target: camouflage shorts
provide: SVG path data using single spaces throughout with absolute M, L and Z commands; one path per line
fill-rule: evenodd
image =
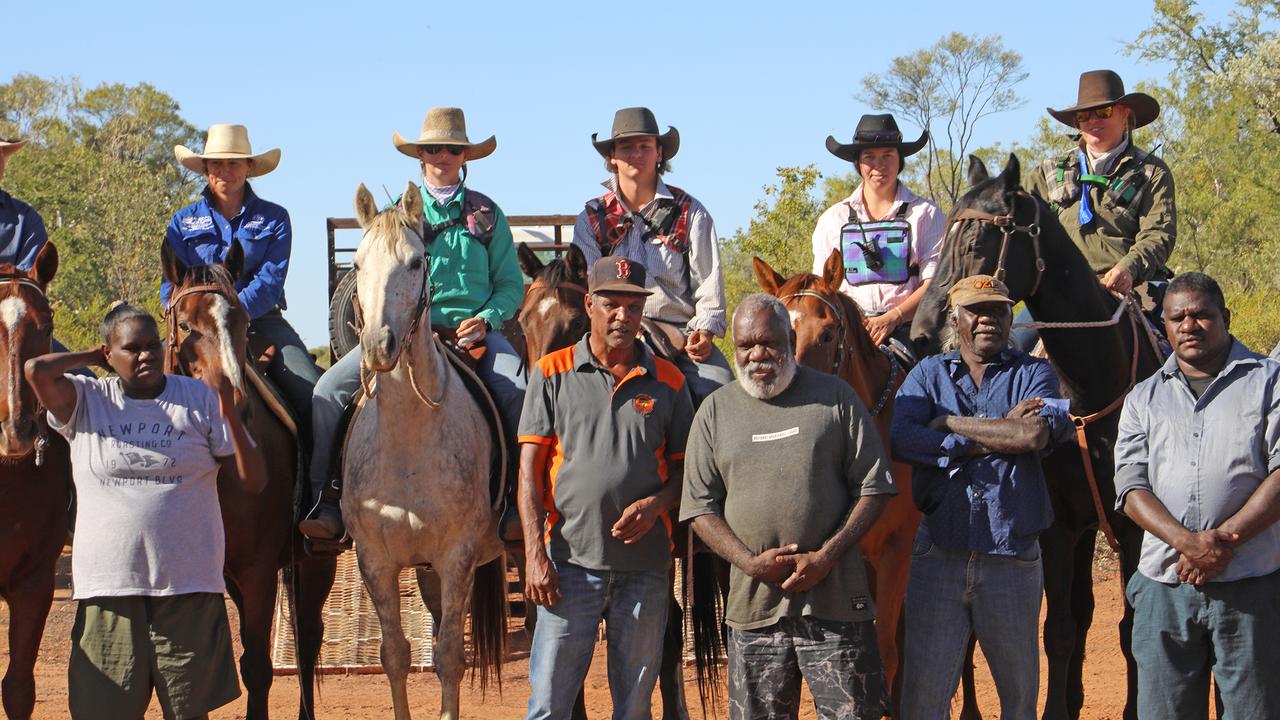
M 873 622 L 834 622 L 805 617 L 787 617 L 770 626 L 753 630 L 731 629 L 729 653 L 729 716 L 731 720 L 775 720 L 798 717 L 802 677 L 813 696 L 816 714 L 822 720 L 879 720 L 887 713 L 887 699 L 884 676 Z

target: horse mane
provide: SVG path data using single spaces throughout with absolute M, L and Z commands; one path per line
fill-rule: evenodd
M 558 257 L 545 265 L 537 274 L 537 279 L 549 287 L 554 287 L 564 282 L 571 282 L 576 280 L 570 276 L 568 264 L 564 257 Z
M 401 238 L 400 230 L 404 228 L 412 228 L 412 222 L 410 216 L 397 204 L 393 204 L 378 213 L 364 230 L 366 235 L 375 233 L 389 251 L 394 251 Z
M 229 298 L 237 298 L 237 292 L 234 286 L 234 280 L 228 270 L 220 264 L 210 264 L 190 267 L 186 285 L 213 285 L 218 287 L 226 293 Z

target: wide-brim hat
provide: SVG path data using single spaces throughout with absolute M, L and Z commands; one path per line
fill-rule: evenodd
M 0 138 L 0 154 L 6 155 L 16 152 L 26 145 L 28 141 L 27 139 L 9 138 Z
M 471 143 L 467 136 L 464 112 L 459 108 L 440 107 L 429 109 L 424 119 L 421 134 L 416 140 L 407 140 L 396 131 L 393 135 L 393 144 L 402 154 L 418 159 L 418 146 L 436 144 L 466 147 L 466 160 L 476 160 L 489 156 L 496 148 L 496 136 L 492 135 L 481 143 Z
M 1082 73 L 1079 80 L 1077 101 L 1075 105 L 1058 110 L 1046 108 L 1047 112 L 1058 121 L 1075 129 L 1078 125 L 1075 118 L 1075 112 L 1117 104 L 1122 104 L 1133 110 L 1135 121 L 1134 127 L 1139 128 L 1149 124 L 1158 117 L 1160 110 L 1159 103 L 1152 97 L 1142 92 L 1126 93 L 1123 81 L 1119 75 L 1111 70 L 1095 70 Z
M 615 114 L 612 130 L 608 138 L 599 141 L 597 132 L 591 135 L 592 144 L 605 159 L 609 159 L 616 141 L 624 138 L 650 136 L 655 137 L 663 150 L 663 160 L 669 161 L 677 154 L 680 144 L 680 137 L 677 129 L 669 125 L 666 133 L 660 133 L 658 124 L 654 115 L 650 109 L 643 107 L 634 107 L 619 109 Z
M 214 124 L 209 127 L 203 153 L 197 153 L 182 145 L 174 146 L 174 156 L 186 168 L 198 174 L 205 174 L 204 161 L 214 159 L 243 159 L 253 161 L 248 176 L 257 177 L 272 172 L 280 162 L 281 152 L 278 147 L 259 154 L 254 154 L 249 140 L 247 127 L 237 124 Z
M 903 142 L 903 136 L 893 116 L 887 114 L 866 114 L 861 117 L 856 128 L 852 143 L 844 144 L 829 135 L 825 144 L 829 152 L 846 161 L 856 163 L 860 152 L 865 149 L 890 147 L 897 148 L 900 156 L 904 158 L 914 154 L 923 148 L 928 143 L 929 133 L 925 130 L 918 139 L 912 142 Z

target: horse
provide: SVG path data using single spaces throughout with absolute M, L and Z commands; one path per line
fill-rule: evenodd
M 875 344 L 865 328 L 863 316 L 855 301 L 839 291 L 844 278 L 843 260 L 837 249 L 826 260 L 821 277 L 805 273 L 785 279 L 762 259 L 753 257 L 754 274 L 762 290 L 781 299 L 790 312 L 796 334 L 796 361 L 808 367 L 837 375 L 850 384 L 871 413 L 884 446 L 886 458 L 890 457 L 888 443 L 896 391 L 906 376 L 896 359 Z M 860 542 L 877 613 L 876 628 L 887 687 L 893 689 L 893 707 L 898 705 L 902 663 L 900 636 L 912 545 L 921 517 L 911 498 L 911 470 L 907 464 L 892 462 L 891 473 L 899 491 Z
M 34 670 L 45 624 L 53 599 L 57 560 L 67 536 L 67 512 L 71 474 L 68 443 L 59 435 L 49 431 L 43 412 L 22 373 L 26 360 L 50 352 L 54 316 L 45 292 L 59 265 L 55 244 L 46 241 L 29 272 L 9 265 L 0 265 L 0 469 L 0 584 L 0 595 L 8 605 L 8 665 L 0 686 L 5 714 L 11 720 L 31 718 L 36 700 Z
M 436 642 L 433 657 L 441 688 L 441 720 L 455 720 L 459 715 L 459 687 L 465 667 L 464 622 L 471 605 L 471 641 L 483 691 L 494 676 L 500 685 L 506 626 L 504 548 L 498 534 L 496 505 L 490 495 L 492 437 L 485 416 L 429 327 L 430 303 L 429 259 L 422 234 L 423 206 L 419 189 L 410 182 L 398 202 L 380 213 L 366 186 L 360 184 L 355 199 L 357 217 L 364 232 L 352 265 L 357 281 L 364 395 L 350 425 L 341 459 L 346 484 L 341 507 L 356 550 L 359 569 L 376 609 L 382 632 L 381 660 L 390 684 L 396 720 L 410 718 L 406 686 L 410 650 L 401 625 L 399 577 L 402 568 L 416 567 L 420 593 L 433 618 Z
M 957 279 L 974 274 L 991 274 L 1006 281 L 1012 299 L 1024 302 L 1040 324 L 1043 344 L 1059 377 L 1064 397 L 1069 398 L 1078 436 L 1042 460 L 1055 517 L 1051 527 L 1040 535 L 1047 607 L 1043 638 L 1048 662 L 1045 720 L 1079 717 L 1084 697 L 1082 673 L 1086 637 L 1093 616 L 1092 566 L 1097 532 L 1101 528 L 1119 557 L 1122 584 L 1136 571 L 1143 533 L 1139 527 L 1114 509 L 1113 454 L 1121 403 L 1134 384 L 1154 372 L 1162 362 L 1132 301 L 1121 302 L 1103 286 L 1046 202 L 1021 188 L 1019 160 L 1011 154 L 1004 169 L 993 178 L 979 159 L 970 156 L 969 188 L 953 209 L 934 281 L 926 292 L 913 322 L 912 337 L 920 354 L 938 351 L 947 309 L 946 292 Z M 1124 718 L 1136 718 L 1136 667 L 1129 644 L 1134 611 L 1126 600 L 1119 641 L 1129 671 Z M 975 708 L 967 702 L 965 717 L 977 717 Z
M 219 477 L 218 492 L 226 539 L 225 575 L 229 594 L 238 608 L 243 653 L 240 660 L 240 672 L 248 694 L 246 718 L 268 718 L 268 697 L 274 675 L 270 653 L 272 622 L 277 598 L 277 571 L 285 568 L 293 618 L 300 689 L 299 719 L 314 719 L 313 690 L 314 673 L 323 637 L 322 608 L 334 581 L 336 562 L 333 557 L 308 557 L 295 527 L 295 497 L 299 460 L 298 442 L 293 431 L 271 406 L 280 404 L 257 379 L 256 370 L 248 365 L 248 316 L 233 285 L 243 270 L 244 254 L 239 242 L 233 242 L 222 265 L 186 266 L 165 242 L 161 250 L 163 275 L 174 286 L 166 313 L 167 337 L 166 372 L 188 375 L 217 388 L 222 378 L 229 379 L 250 435 L 263 448 L 268 470 L 268 487 L 259 495 L 248 494 L 231 478 Z

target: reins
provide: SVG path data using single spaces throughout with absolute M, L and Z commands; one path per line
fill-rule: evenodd
M 38 468 L 43 465 L 44 455 L 49 442 L 47 422 L 45 418 L 47 410 L 37 397 L 35 412 L 36 421 L 41 428 L 31 449 L 19 455 L 0 455 L 0 464 L 10 465 L 19 463 L 35 452 L 35 464 Z M 28 287 L 34 290 L 47 302 L 47 295 L 45 289 L 38 283 L 24 276 L 12 275 L 0 276 L 0 284 L 11 284 Z M 16 370 L 17 382 L 17 387 L 9 388 L 11 393 L 20 393 L 23 380 L 22 369 L 20 365 Z

